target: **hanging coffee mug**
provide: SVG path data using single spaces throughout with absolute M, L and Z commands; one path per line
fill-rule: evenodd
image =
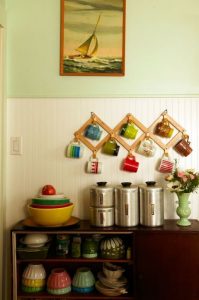
M 115 140 L 113 139 L 111 139 L 107 141 L 104 145 L 102 149 L 103 153 L 115 156 L 117 156 L 119 151 L 120 146 L 118 145 L 117 144 Z
M 156 147 L 154 141 L 150 138 L 146 138 L 142 141 L 141 141 L 139 146 L 137 150 L 138 153 L 146 156 L 150 157 L 154 156 L 156 151 Z
M 100 162 L 99 163 L 98 158 L 91 157 L 89 161 L 87 163 L 87 167 L 86 169 L 87 173 L 97 174 L 102 173 L 102 162 Z
M 137 171 L 139 166 L 139 162 L 136 161 L 135 156 L 134 156 L 131 154 L 130 154 L 124 159 L 122 169 L 125 171 L 132 172 L 136 173 Z
M 159 166 L 158 171 L 162 173 L 172 173 L 174 166 L 174 161 L 171 160 L 167 152 L 165 152 L 162 158 Z
M 157 124 L 155 130 L 155 134 L 156 134 L 162 137 L 169 138 L 171 137 L 174 131 L 174 129 L 170 126 L 169 121 L 165 118 L 163 117 L 162 121 Z
M 190 147 L 190 143 L 188 135 L 184 135 L 182 139 L 174 146 L 174 149 L 181 155 L 186 157 L 192 152 L 192 148 Z
M 129 123 L 124 124 L 120 132 L 120 135 L 128 139 L 135 139 L 138 131 L 137 127 L 136 129 L 133 123 L 129 122 Z
M 92 140 L 100 140 L 102 134 L 102 130 L 100 130 L 100 126 L 99 128 L 98 124 L 92 123 L 94 124 L 91 124 L 87 127 L 85 131 L 84 136 Z
M 78 141 L 73 141 L 68 145 L 67 150 L 67 157 L 75 158 L 79 158 L 82 157 L 83 153 L 83 148 L 82 144 Z

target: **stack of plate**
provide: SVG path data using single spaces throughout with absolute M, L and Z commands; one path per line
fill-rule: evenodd
M 98 273 L 98 275 L 97 275 L 99 280 L 95 283 L 95 286 L 98 291 L 104 295 L 109 296 L 118 296 L 127 293 L 127 279 L 121 274 L 125 271 L 121 268 L 121 270 L 118 266 L 108 263 L 108 266 L 106 265 L 103 266 L 103 271 Z M 103 272 L 107 270 L 111 272 Z M 115 274 L 117 274 L 118 275 L 116 277 Z

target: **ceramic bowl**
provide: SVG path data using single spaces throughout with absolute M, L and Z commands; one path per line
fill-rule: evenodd
M 63 205 L 69 203 L 70 203 L 70 199 L 65 198 L 55 199 L 38 198 L 34 198 L 31 200 L 32 204 L 43 205 Z
M 28 211 L 33 222 L 39 225 L 46 226 L 59 226 L 67 222 L 70 218 L 71 217 L 74 206 L 74 204 L 71 205 L 66 207 L 60 208 L 44 209 L 38 208 L 34 208 L 29 205 L 27 206 L 28 210 Z
M 28 287 L 38 287 L 38 288 L 46 286 L 45 285 L 45 279 L 29 279 L 23 278 L 22 281 L 22 285 Z
M 31 287 L 22 285 L 22 291 L 28 293 L 35 293 L 40 292 L 44 290 L 44 287 Z
M 123 240 L 119 237 L 115 236 L 116 237 L 104 238 L 100 243 L 100 247 L 101 257 L 107 259 L 120 259 L 125 257 L 125 248 Z
M 114 264 L 106 262 L 106 263 L 103 264 L 103 272 L 108 279 L 112 280 L 116 280 L 120 278 L 125 270 L 120 266 L 118 266 Z
M 85 293 L 86 288 L 90 288 L 89 291 L 90 292 L 94 286 L 95 282 L 95 279 L 93 274 L 89 268 L 85 267 L 82 267 L 77 269 L 72 281 L 72 285 L 75 290 L 75 288 L 79 289 L 83 288 L 85 289 L 84 291 Z
M 45 244 L 49 239 L 47 234 L 33 233 L 35 234 L 27 234 L 19 241 L 23 244 L 24 244 L 29 247 L 41 247 L 45 245 Z
M 35 204 L 31 204 L 30 206 L 34 208 L 49 209 L 55 208 L 59 208 L 66 207 L 72 205 L 72 203 L 65 203 L 67 204 L 52 205 Z
M 33 280 L 40 279 L 45 279 L 46 277 L 46 273 L 44 268 L 42 264 L 28 264 L 28 265 L 24 270 L 22 276 L 23 279 L 29 279 Z
M 64 289 L 70 287 L 71 285 L 71 279 L 69 275 L 65 270 L 64 268 L 56 268 L 52 270 L 48 278 L 47 283 L 47 288 L 50 290 L 60 289 Z
M 47 199 L 51 199 L 56 200 L 57 199 L 61 199 L 65 198 L 65 195 L 62 193 L 58 194 L 52 195 L 45 195 L 41 194 L 40 193 L 39 198 Z
M 68 286 L 70 287 L 59 289 L 51 289 L 47 288 L 47 292 L 50 294 L 55 295 L 61 295 L 66 294 L 70 292 L 71 292 L 71 286 Z
M 72 288 L 74 292 L 81 293 L 89 293 L 93 291 L 94 290 L 94 286 L 90 287 L 82 288 L 75 287 L 73 286 Z

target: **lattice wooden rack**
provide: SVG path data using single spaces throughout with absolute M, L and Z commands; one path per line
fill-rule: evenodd
M 94 113 L 92 112 L 90 117 L 74 134 L 76 140 L 79 140 L 89 148 L 93 152 L 93 156 L 96 156 L 96 153 L 100 150 L 104 143 L 110 139 L 114 139 L 126 149 L 129 153 L 133 152 L 139 143 L 147 137 L 152 139 L 164 152 L 168 152 L 169 148 L 173 147 L 177 143 L 180 138 L 189 136 L 185 133 L 185 129 L 176 122 L 173 118 L 168 115 L 167 110 L 166 110 L 147 128 L 137 119 L 130 113 L 128 114 L 112 129 L 104 122 Z M 155 127 L 157 123 L 161 121 L 162 118 L 166 118 L 169 122 L 177 131 L 177 132 L 173 137 L 169 139 L 168 143 L 164 144 L 158 136 L 153 133 Z M 118 133 L 122 126 L 130 121 L 139 128 L 143 132 L 137 139 L 136 138 L 130 146 L 121 135 Z M 84 132 L 87 127 L 93 123 L 98 124 L 107 134 L 97 145 L 93 145 L 84 135 Z

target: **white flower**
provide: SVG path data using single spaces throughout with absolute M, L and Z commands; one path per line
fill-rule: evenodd
M 167 184 L 167 187 L 172 191 L 182 191 L 181 187 L 182 187 L 181 183 L 177 181 L 173 181 L 175 182 L 171 182 Z

